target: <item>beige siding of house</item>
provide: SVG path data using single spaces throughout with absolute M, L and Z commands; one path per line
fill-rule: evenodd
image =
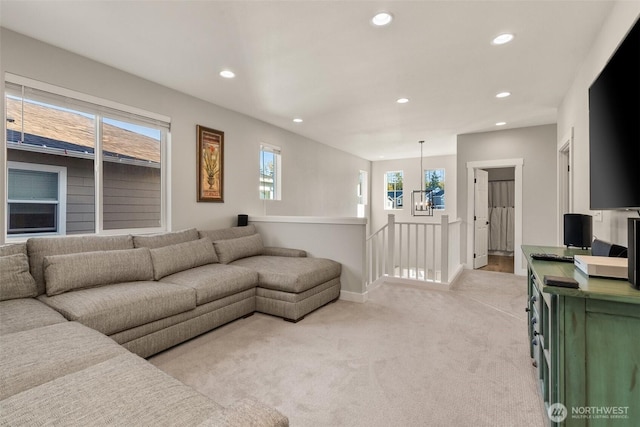
M 104 199 L 103 226 L 105 230 L 160 227 L 161 197 L 161 170 L 157 168 L 106 162 L 104 169 L 103 195 Z M 93 160 L 8 149 L 8 160 L 12 161 L 60 166 L 67 167 L 67 187 L 66 224 L 67 234 L 89 234 L 95 232 L 95 190 Z
M 68 164 L 75 166 L 67 168 L 67 234 L 74 234 L 93 233 L 95 230 L 95 189 L 93 165 L 93 161 L 84 159 L 66 158 Z M 47 156 L 50 157 L 60 157 L 58 156 Z
M 107 162 L 104 166 L 103 195 L 104 204 L 103 219 L 103 225 L 105 230 L 133 228 L 140 228 L 159 227 L 161 223 L 161 172 L 159 168 L 137 166 Z

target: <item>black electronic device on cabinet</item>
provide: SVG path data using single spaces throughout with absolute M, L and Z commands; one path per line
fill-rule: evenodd
M 572 213 L 564 214 L 564 245 L 568 247 L 578 247 L 586 249 L 591 247 L 593 234 L 592 231 L 592 216 L 588 215 Z

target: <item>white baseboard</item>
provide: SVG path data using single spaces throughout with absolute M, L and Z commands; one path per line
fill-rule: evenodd
M 449 280 L 449 284 L 451 284 L 454 282 L 464 269 L 464 265 L 460 264 L 459 264 L 454 272 L 452 276 Z
M 340 299 L 343 300 L 352 302 L 363 303 L 367 301 L 368 299 L 368 292 L 361 293 L 357 293 L 348 291 L 341 290 L 340 293 Z
M 417 288 L 434 290 L 443 291 L 449 291 L 449 284 L 447 283 L 435 282 L 410 279 L 389 276 L 385 278 L 384 282 L 388 284 L 395 284 L 414 287 Z

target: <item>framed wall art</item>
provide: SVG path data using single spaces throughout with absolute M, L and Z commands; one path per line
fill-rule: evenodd
M 197 126 L 197 202 L 223 202 L 223 192 L 224 140 L 224 132 L 198 125 Z

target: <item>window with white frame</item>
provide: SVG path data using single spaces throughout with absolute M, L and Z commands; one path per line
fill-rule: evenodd
M 169 119 L 159 115 L 47 84 L 7 74 L 5 84 L 6 150 L 8 161 L 23 164 L 63 167 L 66 171 L 66 184 L 59 184 L 58 191 L 67 198 L 64 207 L 58 202 L 58 220 L 64 219 L 65 223 L 57 227 L 57 234 L 84 234 L 115 230 L 119 232 L 126 230 L 160 231 L 166 229 L 167 193 L 166 147 L 169 136 Z M 50 219 L 53 211 L 50 205 L 42 215 L 24 214 L 21 221 L 31 222 L 24 226 L 34 232 L 40 228 L 42 233 L 52 232 L 50 223 L 43 227 L 37 226 L 36 220 Z M 39 193 L 38 186 L 47 179 L 51 180 L 51 175 L 43 175 L 26 181 L 24 192 Z M 11 205 L 8 194 L 7 207 L 17 214 L 18 204 Z
M 432 191 L 432 200 L 434 209 L 442 210 L 445 209 L 445 169 L 431 169 L 429 170 L 425 170 L 425 188 Z
M 385 202 L 384 209 L 387 210 L 403 209 L 403 171 L 386 171 L 384 178 L 385 193 Z
M 7 234 L 12 236 L 21 235 L 46 234 L 65 234 L 66 228 L 66 167 L 16 162 L 9 161 L 8 165 L 7 184 Z
M 360 170 L 359 173 L 357 191 L 357 196 L 358 200 L 357 207 L 357 217 L 361 218 L 365 217 L 365 207 L 368 203 L 368 172 Z
M 281 200 L 281 178 L 282 174 L 281 167 L 281 148 L 264 144 L 260 145 L 260 172 L 259 189 L 260 199 L 265 200 Z

